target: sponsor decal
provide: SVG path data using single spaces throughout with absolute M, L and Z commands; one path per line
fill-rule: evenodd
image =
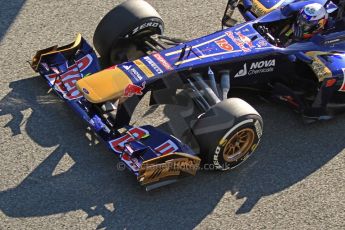
M 254 124 L 258 138 L 262 138 L 261 137 L 263 133 L 263 131 L 260 123 L 257 119 L 256 122 Z
M 178 150 L 178 146 L 171 140 L 168 140 L 162 144 L 154 149 L 156 150 L 154 151 L 161 153 L 162 155 L 166 155 L 167 154 L 176 152 Z
M 233 46 L 230 45 L 227 40 L 223 38 L 224 39 L 221 39 L 214 42 L 222 49 L 226 51 L 233 51 Z
M 247 75 L 247 67 L 246 63 L 245 63 L 242 70 L 241 68 L 235 76 L 234 75 L 235 78 L 240 77 Z
M 152 67 L 152 69 L 158 74 L 162 74 L 163 72 L 163 71 L 150 57 L 146 56 L 142 58 Z
M 236 32 L 236 33 L 239 37 L 241 41 L 249 47 L 249 49 L 255 48 L 254 44 L 253 46 L 252 40 L 248 37 L 244 35 L 239 31 L 240 32 Z
M 219 169 L 224 170 L 228 169 L 228 166 L 224 165 L 222 167 L 222 163 L 218 160 L 223 159 L 223 155 L 222 151 L 225 145 L 232 136 L 233 132 L 240 127 L 246 124 L 253 124 L 254 120 L 253 119 L 249 119 L 238 123 L 238 124 L 234 126 L 223 136 L 215 150 L 213 157 L 213 163 L 216 169 Z M 250 151 L 242 158 L 238 160 L 242 162 L 251 155 L 252 151 Z M 258 135 L 259 139 L 261 138 Z
M 341 88 L 340 87 L 339 91 L 345 92 L 345 68 L 342 68 L 343 74 L 343 82 Z
M 132 68 L 131 67 L 130 65 L 123 65 L 123 68 L 128 71 Z
M 134 29 L 133 28 L 132 35 L 133 35 L 144 29 L 149 27 L 154 28 L 159 28 L 161 32 L 163 32 L 163 28 L 161 24 L 157 22 L 147 22 L 139 26 Z M 127 36 L 128 38 L 128 35 Z
M 158 53 L 154 53 L 153 56 L 166 70 L 173 70 L 172 66 L 169 64 L 167 60 Z
M 121 160 L 129 167 L 134 171 L 137 172 L 139 169 L 140 168 L 136 165 L 140 165 L 137 159 L 135 158 L 130 158 L 130 156 L 126 153 L 125 153 L 121 156 Z
M 336 38 L 338 39 L 328 40 L 323 43 L 326 45 L 327 45 L 339 42 L 340 41 L 345 39 Z
M 134 66 L 130 64 L 126 65 L 122 65 L 123 69 L 125 69 L 130 75 L 131 76 L 137 81 L 139 81 L 143 80 L 143 76 L 134 68 L 133 68 Z
M 125 143 L 126 143 L 146 137 L 150 135 L 148 131 L 142 128 L 138 127 L 134 127 L 134 128 L 129 129 L 126 134 L 116 139 L 109 141 L 109 143 L 112 149 L 117 153 L 122 153 Z
M 154 75 L 150 69 L 140 60 L 135 60 L 134 63 L 145 75 L 149 78 L 153 77 Z
M 76 82 L 80 79 L 82 78 L 82 76 L 81 72 L 88 68 L 92 61 L 93 60 L 91 55 L 87 55 L 76 61 L 76 63 L 68 67 L 66 72 L 60 74 L 58 70 L 59 69 L 53 68 L 51 69 L 55 72 L 54 74 L 46 75 L 45 76 L 51 84 L 55 84 L 55 89 L 61 93 L 62 93 L 64 98 L 68 100 L 73 100 L 81 97 L 84 95 L 80 92 L 79 92 L 76 86 Z
M 89 94 L 89 92 L 86 88 L 82 88 L 82 90 L 85 94 Z
M 248 75 L 254 75 L 263 73 L 272 72 L 274 71 L 275 63 L 275 59 L 270 59 L 272 60 L 266 60 L 257 62 L 253 62 L 250 66 L 249 70 L 247 70 L 247 63 L 244 64 L 243 69 L 239 70 L 235 77 L 240 77 Z
M 125 88 L 123 96 L 126 97 L 131 97 L 135 95 L 139 95 L 137 96 L 143 95 L 143 91 L 145 88 L 145 84 L 147 83 L 143 82 L 141 86 L 138 86 L 134 84 L 130 84 Z
M 257 144 L 253 144 L 251 148 L 252 153 L 254 151 L 255 151 L 258 145 Z
M 213 157 L 213 163 L 217 170 L 218 169 L 222 169 L 222 167 L 218 159 L 219 157 L 220 151 L 221 153 L 222 146 L 217 146 L 215 152 L 214 156 Z
M 243 51 L 245 52 L 249 52 L 252 50 L 249 48 L 245 47 L 246 42 L 245 44 L 240 38 L 236 38 L 233 33 L 232 31 L 228 31 L 226 32 L 225 32 L 228 37 Z
M 258 41 L 258 45 L 261 47 L 267 46 L 268 45 L 267 41 L 266 41 L 263 39 L 262 39 Z

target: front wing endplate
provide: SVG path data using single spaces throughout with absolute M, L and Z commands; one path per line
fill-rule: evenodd
M 158 182 L 161 182 L 165 180 L 170 180 L 173 178 L 186 177 L 184 176 L 192 175 L 194 176 L 199 167 L 201 160 L 199 157 L 184 153 L 179 153 L 175 152 L 175 153 L 163 155 L 143 162 L 142 166 L 139 171 L 138 181 L 139 181 L 141 185 L 146 185 Z

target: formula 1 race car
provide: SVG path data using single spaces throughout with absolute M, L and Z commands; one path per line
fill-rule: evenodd
M 259 17 L 263 16 L 279 8 L 281 8 L 291 3 L 301 1 L 299 0 L 243 0 L 229 0 L 226 7 L 222 21 L 222 25 L 228 27 L 232 27 L 238 22 L 232 17 L 236 8 L 238 10 L 246 21 L 254 20 Z M 342 18 L 343 14 L 343 9 L 345 4 L 345 0 L 335 0 L 334 3 L 339 6 L 339 10 L 337 11 L 338 19 Z M 308 2 L 311 3 L 313 2 Z
M 281 80 L 273 94 L 276 99 L 286 102 L 297 111 L 302 113 L 305 122 L 312 122 L 316 120 L 331 119 L 335 113 L 345 110 L 343 75 L 343 62 L 334 63 L 332 59 L 338 59 L 339 55 L 343 55 L 343 44 L 344 18 L 345 0 L 339 0 L 332 1 L 324 0 L 310 1 L 288 0 L 275 1 L 259 0 L 236 0 L 238 1 L 229 0 L 222 21 L 222 27 L 232 27 L 238 22 L 232 18 L 235 9 L 238 9 L 246 21 L 256 20 L 259 17 L 274 19 L 274 15 L 278 12 L 284 17 L 274 20 L 269 23 L 269 29 L 266 24 L 263 29 L 267 31 L 271 42 L 276 46 L 283 48 L 293 48 L 298 50 L 298 46 L 307 46 L 310 44 L 321 46 L 317 48 L 309 47 L 305 49 L 300 49 L 297 55 L 290 55 L 289 60 L 297 64 L 295 70 L 283 75 L 288 75 L 288 79 L 282 87 Z M 285 28 L 293 26 L 299 20 L 296 20 L 298 12 L 305 6 L 314 3 L 320 4 L 324 6 L 327 12 L 326 23 L 325 29 L 321 33 L 309 40 L 312 44 L 302 40 L 291 43 L 287 42 L 282 32 Z M 283 91 L 286 95 L 284 96 L 280 95 Z M 332 43 L 337 43 L 336 48 Z M 276 91 L 281 92 L 276 95 Z M 296 58 L 300 61 L 296 62 Z M 311 96 L 307 92 L 311 92 Z M 271 14 L 272 11 L 276 12 Z M 292 80 L 293 82 L 287 83 Z
M 329 102 L 341 105 L 345 88 L 343 72 L 345 57 L 343 53 L 345 34 L 341 26 L 332 29 L 307 41 L 293 43 L 286 46 L 277 40 L 275 31 L 290 22 L 295 12 L 309 2 L 291 3 L 280 9 L 275 10 L 263 17 L 189 41 L 163 36 L 164 24 L 162 19 L 153 7 L 143 0 L 129 0 L 116 7 L 103 17 L 95 31 L 93 43 L 100 56 L 100 64 L 91 46 L 79 35 L 74 43 L 61 47 L 54 46 L 37 52 L 31 63 L 32 68 L 44 78 L 52 89 L 76 111 L 93 129 L 106 144 L 135 175 L 140 183 L 148 190 L 174 182 L 187 175 L 194 175 L 201 164 L 211 164 L 215 169 L 224 170 L 232 169 L 242 163 L 254 152 L 262 136 L 263 124 L 262 119 L 256 110 L 241 98 L 229 98 L 233 89 L 240 88 L 253 89 L 258 92 L 284 102 L 303 114 L 310 111 L 313 103 L 319 95 L 320 82 L 324 83 L 327 89 L 340 89 L 332 94 L 327 94 L 330 98 Z M 185 117 L 181 117 L 189 126 L 189 131 L 183 137 L 183 142 L 175 137 L 150 126 L 134 127 L 129 125 L 132 114 L 141 99 L 150 91 L 150 104 L 187 104 L 186 101 L 192 101 L 192 109 L 187 111 Z M 323 114 L 307 117 L 314 120 L 328 119 L 330 115 Z M 182 100 L 180 92 L 182 88 Z

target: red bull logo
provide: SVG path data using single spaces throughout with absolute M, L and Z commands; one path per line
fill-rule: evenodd
M 137 96 L 143 95 L 143 91 L 145 88 L 145 84 L 147 83 L 143 82 L 141 86 L 138 86 L 134 84 L 130 84 L 125 88 L 124 95 L 122 96 L 127 97 L 131 97 L 135 95 L 139 95 Z
M 246 42 L 245 44 L 241 39 L 235 37 L 233 33 L 234 32 L 229 31 L 227 32 L 225 32 L 228 37 L 243 51 L 246 52 L 252 51 L 250 50 L 252 49 L 245 47 Z
M 252 42 L 252 40 L 248 37 L 244 35 L 240 32 L 236 32 L 236 33 L 239 37 L 241 41 L 245 44 L 249 46 L 250 50 L 251 49 L 255 47 Z

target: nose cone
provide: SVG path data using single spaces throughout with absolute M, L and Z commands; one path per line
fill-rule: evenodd
M 84 78 L 80 79 L 76 84 L 79 91 L 83 93 L 84 97 L 89 101 L 93 103 L 101 103 L 109 100 L 116 99 L 122 96 L 127 86 L 133 82 L 128 77 L 121 69 L 114 67 L 116 68 L 109 68 Z

